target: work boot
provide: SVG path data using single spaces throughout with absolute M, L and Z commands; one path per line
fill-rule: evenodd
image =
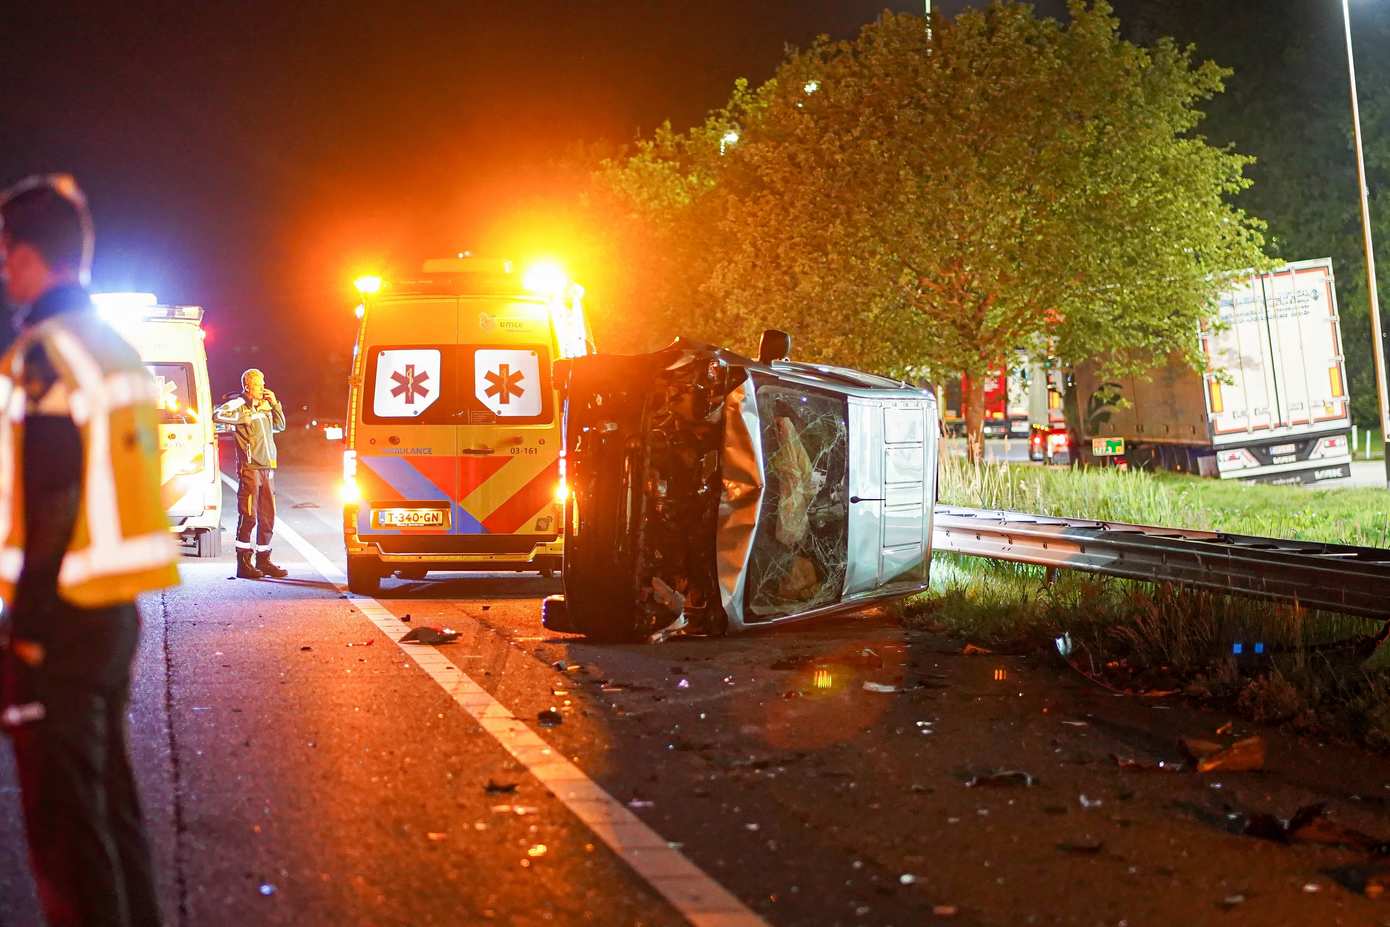
M 288 571 L 272 562 L 270 558 L 270 550 L 256 552 L 255 569 L 265 576 L 276 578 L 283 578 L 288 576 Z
M 237 556 L 237 578 L 260 579 L 265 576 L 252 562 L 253 551 L 239 547 L 236 552 Z

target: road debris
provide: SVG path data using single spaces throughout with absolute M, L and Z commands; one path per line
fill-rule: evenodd
M 994 653 L 990 649 L 978 646 L 972 643 L 967 643 L 961 651 L 962 655 L 970 656 L 975 655 L 986 655 Z
M 537 716 L 538 723 L 544 728 L 553 728 L 562 724 L 564 720 L 562 715 L 554 706 L 539 712 Z
M 1019 786 L 1030 787 L 1037 784 L 1037 779 L 1026 771 L 1001 769 L 991 773 L 972 776 L 965 784 L 968 788 L 985 787 L 1002 787 Z
M 1056 844 L 1057 849 L 1064 852 L 1080 855 L 1095 855 L 1101 852 L 1104 847 L 1104 841 L 1086 839 L 1078 841 L 1063 841 Z
M 374 639 L 370 639 L 365 641 L 349 642 L 345 645 L 350 648 L 353 647 L 359 647 L 372 646 L 374 643 Z
M 933 905 L 932 912 L 933 916 L 940 918 L 953 918 L 959 914 L 959 907 L 954 905 L 942 905 Z
M 1131 757 L 1124 757 L 1117 754 L 1111 753 L 1110 758 L 1120 769 L 1131 771 L 1181 772 L 1187 768 L 1185 763 L 1168 762 L 1163 760 L 1142 760 Z
M 460 633 L 450 628 L 442 628 L 426 625 L 413 628 L 400 638 L 399 642 L 403 643 L 410 642 L 431 645 L 437 645 L 451 643 L 457 640 Z
M 518 783 L 499 783 L 489 778 L 484 787 L 486 793 L 499 794 L 508 794 L 515 793 L 518 787 Z
M 1354 829 L 1344 827 L 1331 821 L 1325 801 L 1299 807 L 1289 819 L 1283 819 L 1268 813 L 1255 813 L 1247 818 L 1243 831 L 1245 835 L 1287 844 L 1312 844 L 1346 847 L 1379 856 L 1390 855 L 1390 841 L 1383 840 Z
M 1361 864 L 1344 866 L 1323 870 L 1324 874 L 1328 875 L 1347 890 L 1361 894 L 1370 899 L 1380 899 L 1390 893 L 1390 863 L 1378 862 L 1369 865 Z
M 312 647 L 308 645 L 304 645 L 299 648 L 301 652 L 312 651 Z
M 520 816 L 537 813 L 539 809 L 534 806 L 529 806 L 506 804 L 491 806 L 491 812 L 495 814 L 513 814 Z
M 275 885 L 264 881 L 259 884 L 258 889 L 259 894 L 265 897 L 273 896 L 276 893 L 277 889 Z
M 412 616 L 410 613 L 406 613 L 398 619 L 403 623 L 409 623 L 413 621 Z
M 448 834 L 445 832 L 428 832 L 426 835 L 427 839 L 432 842 L 442 842 L 448 838 Z
M 1184 738 L 1179 739 L 1179 746 L 1183 753 L 1193 760 L 1199 773 L 1252 771 L 1263 769 L 1266 757 L 1265 740 L 1261 737 L 1256 736 L 1237 741 L 1228 747 L 1208 741 Z
M 869 681 L 864 681 L 862 688 L 866 691 L 885 694 L 892 694 L 901 692 L 902 690 L 896 686 Z
M 655 801 L 638 798 L 633 798 L 627 803 L 628 807 L 637 810 L 655 807 Z
M 529 858 L 538 858 L 546 855 L 548 851 L 548 847 L 544 844 L 537 844 L 530 847 L 527 852 Z
M 1093 799 L 1089 797 L 1084 793 L 1079 794 L 1079 804 L 1085 809 L 1093 809 L 1103 806 L 1103 800 L 1098 798 Z
M 1226 907 L 1235 907 L 1243 903 L 1246 899 L 1245 895 L 1241 894 L 1233 894 L 1226 897 L 1222 900 L 1222 904 Z

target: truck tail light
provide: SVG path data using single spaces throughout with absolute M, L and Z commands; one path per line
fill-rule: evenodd
M 1349 443 L 1347 435 L 1335 435 L 1321 438 L 1310 456 L 1314 459 L 1345 456 L 1349 451 Z
M 1259 466 L 1259 462 L 1247 449 L 1239 448 L 1219 452 L 1217 456 L 1219 471 L 1230 471 L 1250 468 Z

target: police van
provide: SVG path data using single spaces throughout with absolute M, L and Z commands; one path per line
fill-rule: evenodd
M 221 511 L 222 489 L 219 477 L 218 449 L 212 414 L 213 409 L 202 325 L 204 311 L 198 306 L 161 306 L 153 294 L 111 293 L 92 295 L 98 313 L 133 345 L 156 382 L 159 420 L 158 433 L 164 499 L 174 535 L 192 547 L 200 558 L 214 558 L 221 554 Z
M 358 279 L 360 324 L 354 351 L 343 461 L 343 523 L 350 589 L 374 595 L 387 575 L 423 579 L 429 571 L 552 571 L 561 567 L 561 519 L 564 494 L 559 406 L 551 379 L 552 362 L 589 353 L 592 342 L 583 312 L 582 291 L 557 265 L 539 264 L 523 273 L 506 261 L 464 257 L 426 261 L 420 272 L 387 281 L 372 276 Z

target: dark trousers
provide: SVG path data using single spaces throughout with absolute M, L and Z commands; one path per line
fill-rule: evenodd
M 139 631 L 133 606 L 112 620 L 129 626 L 113 629 L 102 645 L 110 673 L 98 672 L 79 677 L 57 676 L 45 669 L 36 671 L 10 663 L 12 677 L 23 678 L 24 699 L 37 698 L 45 706 L 45 717 L 11 731 L 22 794 L 31 863 L 48 927 L 157 927 L 161 923 L 150 850 L 128 754 L 126 719 L 129 697 L 129 665 Z
M 255 535 L 255 550 L 269 552 L 275 523 L 274 470 L 264 469 L 242 468 L 239 472 L 237 501 L 238 505 L 238 519 L 236 533 L 236 546 L 239 550 L 252 548 L 253 530 Z

